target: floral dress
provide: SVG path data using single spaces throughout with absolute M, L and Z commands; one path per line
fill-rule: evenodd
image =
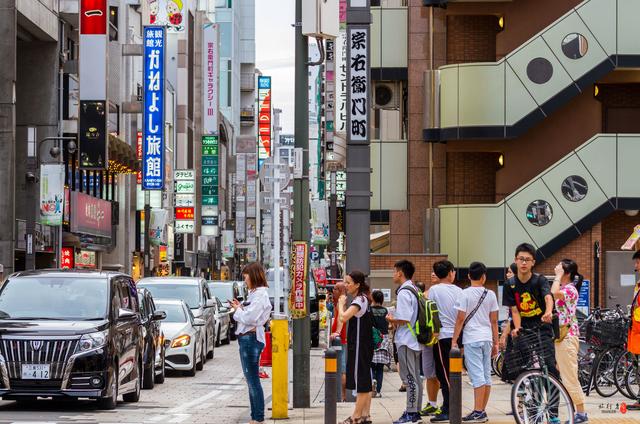
M 567 336 L 579 337 L 580 333 L 576 312 L 579 295 L 574 285 L 572 284 L 566 284 L 560 291 L 564 294 L 564 299 L 556 299 L 555 304 L 560 326 L 568 326 Z

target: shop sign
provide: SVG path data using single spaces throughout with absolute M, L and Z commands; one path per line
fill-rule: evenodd
M 143 52 L 144 57 L 143 62 L 144 66 L 143 73 L 144 94 L 143 121 L 143 137 L 142 184 L 144 190 L 162 190 L 164 186 L 164 124 L 165 46 L 166 35 L 164 27 L 158 26 L 148 26 L 144 28 Z
M 336 210 L 336 228 L 338 232 L 346 233 L 346 208 L 344 207 L 337 207 Z
M 139 162 L 142 161 L 143 153 L 142 132 L 138 130 L 136 137 L 136 157 Z M 136 178 L 137 184 L 141 184 L 142 182 L 142 173 L 143 172 L 139 171 L 136 174 Z
M 577 305 L 577 309 L 587 316 L 589 315 L 591 302 L 590 301 L 590 280 L 583 280 L 583 282 L 579 294 Z
M 222 257 L 227 258 L 233 258 L 234 256 L 235 241 L 234 238 L 234 230 L 222 230 Z
M 76 255 L 75 260 L 76 264 L 76 268 L 90 269 L 94 269 L 97 267 L 96 258 L 96 252 L 85 250 L 80 250 Z
M 207 23 L 203 27 L 203 98 L 203 132 L 206 134 L 218 134 L 218 80 L 219 70 L 218 31 L 218 24 Z
M 174 173 L 174 180 L 179 181 L 194 181 L 195 179 L 195 170 L 191 169 L 181 169 L 179 170 L 175 170 Z
M 201 222 L 202 226 L 217 226 L 219 223 L 219 217 L 217 216 L 202 216 L 201 218 Z
M 195 218 L 194 207 L 176 207 L 175 210 L 175 219 L 178 220 L 192 220 Z
M 192 194 L 175 194 L 174 198 L 175 200 L 175 206 L 178 207 L 194 207 L 195 205 L 195 196 Z
M 152 245 L 159 246 L 166 242 L 165 233 L 166 235 L 166 223 L 167 219 L 168 211 L 164 209 L 152 209 L 150 217 L 148 234 L 149 236 L 150 242 Z
M 180 33 L 185 31 L 185 18 L 188 4 L 188 0 L 143 0 L 143 14 L 144 24 L 156 25 L 161 26 L 166 26 L 167 32 L 174 33 Z
M 258 79 L 258 155 L 259 165 L 263 161 L 271 156 L 271 87 L 271 77 L 267 76 L 259 76 Z
M 311 200 L 311 229 L 312 233 L 311 240 L 312 244 L 317 245 L 325 245 L 329 243 L 329 223 L 328 202 L 325 200 Z
M 352 142 L 367 142 L 369 137 L 368 131 L 369 127 L 369 100 L 368 96 L 369 86 L 369 74 L 368 70 L 369 54 L 368 44 L 369 30 L 363 27 L 356 27 L 347 29 L 348 65 L 348 86 L 347 91 L 348 95 L 347 108 L 347 130 L 348 140 Z
M 194 194 L 195 192 L 195 182 L 196 181 L 193 180 L 189 181 L 176 181 L 175 184 L 175 192 L 177 193 L 190 194 Z
M 40 171 L 40 222 L 45 225 L 54 226 L 60 226 L 63 220 L 64 198 L 65 194 L 64 189 L 64 165 L 60 164 L 42 164 Z
M 160 246 L 159 249 L 159 258 L 160 262 L 166 262 L 167 260 L 167 247 L 165 246 Z
M 71 191 L 71 198 L 72 209 L 71 214 L 71 232 L 109 238 L 111 238 L 112 229 L 111 220 L 112 205 L 111 202 L 99 199 L 77 191 Z
M 294 242 L 292 251 L 291 272 L 292 290 L 290 300 L 290 308 L 292 319 L 303 318 L 307 315 L 305 298 L 306 294 L 306 287 L 308 260 L 308 248 L 306 242 Z
M 202 136 L 202 160 L 201 167 L 202 171 L 201 184 L 202 197 L 201 212 L 201 231 L 202 235 L 217 236 L 219 232 L 218 227 L 218 214 L 217 207 L 219 203 L 219 141 L 218 136 L 212 135 Z
M 314 279 L 315 281 L 319 286 L 326 287 L 327 282 L 327 278 L 326 271 L 324 268 L 315 268 L 313 271 Z
M 176 220 L 175 223 L 175 233 L 179 234 L 190 233 L 194 233 L 195 231 L 195 221 L 193 220 Z
M 73 269 L 74 267 L 74 259 L 75 254 L 74 252 L 74 248 L 70 247 L 62 247 L 61 254 L 61 269 Z

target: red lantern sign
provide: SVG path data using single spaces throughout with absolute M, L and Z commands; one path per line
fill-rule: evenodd
M 74 268 L 74 249 L 70 247 L 63 247 L 61 251 L 61 269 L 70 269 Z
M 175 209 L 175 219 L 178 220 L 193 220 L 194 218 L 194 207 L 178 207 L 176 208 Z

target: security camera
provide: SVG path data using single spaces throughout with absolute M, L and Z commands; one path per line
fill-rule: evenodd
M 32 184 L 38 182 L 38 178 L 34 172 L 28 171 L 25 176 L 27 183 L 31 183 Z
M 53 158 L 57 158 L 60 156 L 61 150 L 59 147 L 55 146 L 50 149 L 50 154 Z

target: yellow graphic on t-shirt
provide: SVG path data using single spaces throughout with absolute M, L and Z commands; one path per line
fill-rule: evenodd
M 538 305 L 536 301 L 531 295 L 530 293 L 526 292 L 521 295 L 520 297 L 520 293 L 516 293 L 516 302 L 521 316 L 526 318 L 533 317 L 537 316 L 542 314 L 542 310 Z

